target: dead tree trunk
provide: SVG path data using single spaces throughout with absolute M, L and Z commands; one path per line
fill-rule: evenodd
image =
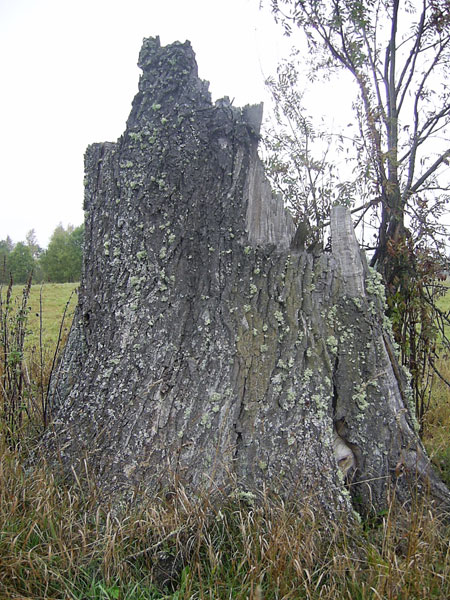
M 58 378 L 53 390 L 54 424 L 46 444 L 58 444 L 62 462 L 69 470 L 85 457 L 106 489 L 117 490 L 140 484 L 155 492 L 181 480 L 191 491 L 226 489 L 234 482 L 243 490 L 254 491 L 265 486 L 284 496 L 313 499 L 330 511 L 352 509 L 343 476 L 352 480 L 351 493 L 360 510 L 379 509 L 385 505 L 387 488 L 394 483 L 401 497 L 407 499 L 411 481 L 429 485 L 436 500 L 448 504 L 450 494 L 434 475 L 414 430 L 405 378 L 397 362 L 391 339 L 383 324 L 382 284 L 360 254 L 348 212 L 342 208 L 334 209 L 332 220 L 332 252 L 312 253 L 291 246 L 295 228 L 280 199 L 273 196 L 256 152 L 262 107 L 234 108 L 226 98 L 212 105 L 207 84 L 198 78 L 194 54 L 189 43 L 160 47 L 159 39 L 146 39 L 138 61 L 143 72 L 124 135 L 115 143 L 94 144 L 86 151 L 86 233 L 84 267 L 77 312 Z

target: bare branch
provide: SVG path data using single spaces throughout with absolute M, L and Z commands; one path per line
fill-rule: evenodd
M 397 94 L 403 88 L 398 105 L 398 111 L 400 112 L 408 90 L 413 79 L 416 68 L 417 56 L 418 58 L 421 43 L 424 32 L 424 28 L 426 9 L 426 2 L 423 0 L 423 7 L 417 33 L 415 37 L 415 42 L 407 59 L 397 84 Z M 408 79 L 403 87 L 403 81 L 409 69 Z
M 422 79 L 416 92 L 413 110 L 414 118 L 414 126 L 413 141 L 411 147 L 409 158 L 408 176 L 405 188 L 405 194 L 411 188 L 414 175 L 418 146 L 422 143 L 421 139 L 424 134 L 431 125 L 444 117 L 449 110 L 449 106 L 444 106 L 440 113 L 436 114 L 423 125 L 420 130 L 419 107 L 419 102 L 421 98 L 426 81 L 439 61 L 440 53 L 444 50 L 441 48 L 440 52 L 435 56 L 433 61 L 429 68 L 423 75 Z
M 384 76 L 380 73 L 376 63 L 376 58 L 374 58 L 372 50 L 370 46 L 369 41 L 367 37 L 367 32 L 365 27 L 362 28 L 363 35 L 367 50 L 372 73 L 373 83 L 376 93 L 377 100 L 379 109 L 382 115 L 383 122 L 387 127 L 387 118 L 386 114 L 382 100 L 380 87 L 378 81 L 377 72 L 382 80 Z M 374 50 L 376 54 L 376 45 L 374 42 Z
M 409 190 L 410 194 L 416 193 L 427 179 L 437 170 L 440 165 L 450 158 L 450 147 L 445 153 L 441 155 L 417 181 Z
M 438 377 L 449 387 L 450 387 L 450 381 L 445 378 L 439 369 L 437 369 L 432 359 L 430 359 L 429 362 L 430 365 L 433 370 Z

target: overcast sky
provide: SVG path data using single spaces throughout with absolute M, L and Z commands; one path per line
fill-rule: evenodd
M 159 35 L 163 44 L 190 39 L 196 53 L 200 76 L 209 81 L 213 100 L 228 94 L 237 106 L 261 101 L 265 97 L 264 78 L 275 71 L 278 60 L 286 53 L 287 44 L 267 9 L 260 12 L 258 0 L 0 0 L 0 131 L 1 199 L 0 240 L 10 235 L 14 242 L 24 240 L 27 231 L 34 228 L 41 246 L 46 246 L 50 235 L 58 223 L 78 225 L 83 221 L 83 155 L 87 145 L 94 142 L 114 141 L 122 134 L 138 84 L 139 70 L 136 64 L 143 37 Z

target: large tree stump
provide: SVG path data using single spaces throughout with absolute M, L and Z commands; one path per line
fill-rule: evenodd
M 360 510 L 384 507 L 388 487 L 394 482 L 402 499 L 408 497 L 410 481 L 428 485 L 437 501 L 448 503 L 449 493 L 433 473 L 416 433 L 409 406 L 407 385 L 383 319 L 383 286 L 359 251 L 348 211 L 337 206 L 332 213 L 332 251 L 319 253 L 291 247 L 295 227 L 281 200 L 272 194 L 257 153 L 262 107 L 235 108 L 226 98 L 212 105 L 207 84 L 198 78 L 194 54 L 189 43 L 160 47 L 159 39 L 145 39 L 139 58 L 142 75 L 124 135 L 115 143 L 94 144 L 86 151 L 85 239 L 84 268 L 76 316 L 56 383 L 53 387 L 54 423 L 46 444 L 58 444 L 62 464 L 69 470 L 85 457 L 106 490 L 122 490 L 137 484 L 156 492 L 179 480 L 192 492 L 226 490 L 234 483 L 247 492 L 267 488 L 288 497 L 312 498 L 330 511 L 352 510 L 345 478 Z

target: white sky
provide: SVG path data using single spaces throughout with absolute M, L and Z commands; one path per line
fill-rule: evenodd
M 83 156 L 87 145 L 95 142 L 114 141 L 123 133 L 133 97 L 136 93 L 140 71 L 136 64 L 143 37 L 159 35 L 163 44 L 189 39 L 196 53 L 200 77 L 209 81 L 213 100 L 226 95 L 233 99 L 236 107 L 269 99 L 263 80 L 274 73 L 279 60 L 288 55 L 291 43 L 274 22 L 266 1 L 264 10 L 259 10 L 260 0 L 0 0 L 0 195 L 0 240 L 10 235 L 14 242 L 22 241 L 29 230 L 34 228 L 39 242 L 44 248 L 58 223 L 78 225 L 83 222 Z M 349 78 L 343 78 L 330 87 L 317 84 L 309 95 L 308 108 L 316 116 L 325 115 L 333 130 L 353 119 L 350 110 L 352 89 Z
M 140 71 L 136 65 L 143 37 L 160 35 L 162 44 L 189 39 L 196 53 L 200 76 L 209 81 L 213 99 L 228 95 L 237 106 L 264 100 L 264 78 L 275 71 L 278 60 L 287 53 L 287 43 L 267 10 L 259 12 L 259 0 L 0 0 L 0 78 L 2 89 L 0 96 L 0 175 L 1 189 L 0 240 L 10 235 L 14 242 L 24 240 L 27 231 L 34 228 L 41 246 L 45 246 L 57 223 L 79 225 L 83 220 L 83 155 L 87 145 L 94 142 L 114 141 L 122 134 L 137 86 Z

